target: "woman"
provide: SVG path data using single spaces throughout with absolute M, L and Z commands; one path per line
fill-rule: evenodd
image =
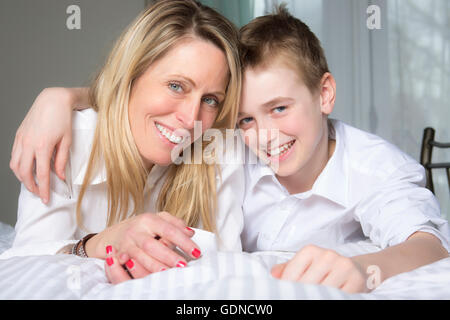
M 112 283 L 124 278 L 125 270 L 116 267 L 125 264 L 131 276 L 136 278 L 168 268 L 186 266 L 186 258 L 172 250 L 176 245 L 189 257 L 195 259 L 201 255 L 200 248 L 190 239 L 194 232 L 189 226 L 217 232 L 223 249 L 239 250 L 242 219 L 239 198 L 242 194 L 243 174 L 239 165 L 221 167 L 221 180 L 216 189 L 217 167 L 206 163 L 173 165 L 171 152 L 180 142 L 193 136 L 195 121 L 201 121 L 203 133 L 208 128 L 233 128 L 235 124 L 241 86 L 241 72 L 238 50 L 238 34 L 234 27 L 217 12 L 192 0 L 172 0 L 158 2 L 140 15 L 121 36 L 89 91 L 89 103 L 93 109 L 75 113 L 73 119 L 73 140 L 66 170 L 62 170 L 66 161 L 62 158 L 71 143 L 66 139 L 60 143 L 53 163 L 63 182 L 53 173 L 45 172 L 45 163 L 38 160 L 36 166 L 36 177 L 39 184 L 45 185 L 50 177 L 50 192 L 44 196 L 44 204 L 33 194 L 37 187 L 31 174 L 32 168 L 26 160 L 13 156 L 10 165 L 27 187 L 23 185 L 20 196 L 14 248 L 35 243 L 42 244 L 40 253 L 72 252 L 84 256 L 107 259 L 107 275 Z M 38 106 L 60 89 L 45 90 L 34 104 Z M 18 153 L 26 152 L 27 146 L 21 142 L 19 133 L 13 150 Z M 38 159 L 50 158 L 52 153 L 40 150 L 35 154 Z M 87 94 L 84 89 L 73 91 Z

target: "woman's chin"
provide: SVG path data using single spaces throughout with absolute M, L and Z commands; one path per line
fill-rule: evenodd
M 144 163 L 148 166 L 146 167 L 150 167 L 153 165 L 164 166 L 168 166 L 172 164 L 173 164 L 170 154 L 166 156 L 152 157 L 151 159 L 149 158 L 145 158 Z

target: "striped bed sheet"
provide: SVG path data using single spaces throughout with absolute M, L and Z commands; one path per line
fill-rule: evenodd
M 370 293 L 362 294 L 348 294 L 336 289 L 318 285 L 309 285 L 277 280 L 270 276 L 269 270 L 274 264 L 284 262 L 291 257 L 293 253 L 281 252 L 261 252 L 251 253 L 229 252 L 212 252 L 196 261 L 191 261 L 186 268 L 176 268 L 153 274 L 141 279 L 136 279 L 116 285 L 109 284 L 105 276 L 103 261 L 98 259 L 84 259 L 69 255 L 57 255 L 14 257 L 0 261 L 0 299 L 150 299 L 205 300 L 218 299 L 229 300 L 253 299 L 264 300 L 291 299 L 444 299 L 450 299 L 450 257 L 434 263 L 388 279 Z M 377 251 L 377 247 L 367 242 L 358 242 L 335 248 L 340 253 L 347 256 Z

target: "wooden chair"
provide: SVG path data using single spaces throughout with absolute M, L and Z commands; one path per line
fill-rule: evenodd
M 438 142 L 434 140 L 435 134 L 435 129 L 428 127 L 424 129 L 421 150 L 420 162 L 425 168 L 427 182 L 426 185 L 427 188 L 434 193 L 434 188 L 432 176 L 432 169 L 446 169 L 447 176 L 449 188 L 450 190 L 450 162 L 442 163 L 433 163 L 431 159 L 432 159 L 432 152 L 434 147 L 439 148 L 450 148 L 450 143 L 444 143 Z

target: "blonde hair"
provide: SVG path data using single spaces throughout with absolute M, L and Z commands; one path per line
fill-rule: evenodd
M 238 31 L 229 21 L 212 9 L 192 0 L 166 0 L 157 2 L 141 14 L 125 31 L 116 43 L 105 64 L 90 89 L 90 98 L 92 106 L 99 114 L 91 154 L 77 204 L 77 222 L 82 226 L 81 203 L 91 178 L 104 160 L 107 174 L 108 214 L 107 227 L 126 219 L 130 206 L 130 196 L 134 206 L 131 215 L 141 214 L 144 206 L 144 189 L 148 172 L 138 151 L 132 135 L 128 118 L 128 102 L 133 83 L 153 62 L 162 57 L 181 40 L 192 37 L 210 41 L 224 52 L 228 63 L 230 79 L 227 88 L 227 94 L 213 126 L 217 128 L 233 128 L 236 122 L 241 88 L 241 70 L 238 47 Z M 182 219 L 190 226 L 195 226 L 201 221 L 203 228 L 210 231 L 215 231 L 216 189 L 216 175 L 218 171 L 215 165 L 202 164 L 171 164 L 166 175 L 167 178 L 159 194 L 157 203 L 158 211 L 166 211 Z
M 291 15 L 283 4 L 276 7 L 275 13 L 259 17 L 242 27 L 240 31 L 241 59 L 244 68 L 254 68 L 267 65 L 268 63 L 276 58 L 284 58 L 284 61 L 294 66 L 303 81 L 311 92 L 316 92 L 319 88 L 322 77 L 325 73 L 329 72 L 327 61 L 319 40 L 306 24 Z

